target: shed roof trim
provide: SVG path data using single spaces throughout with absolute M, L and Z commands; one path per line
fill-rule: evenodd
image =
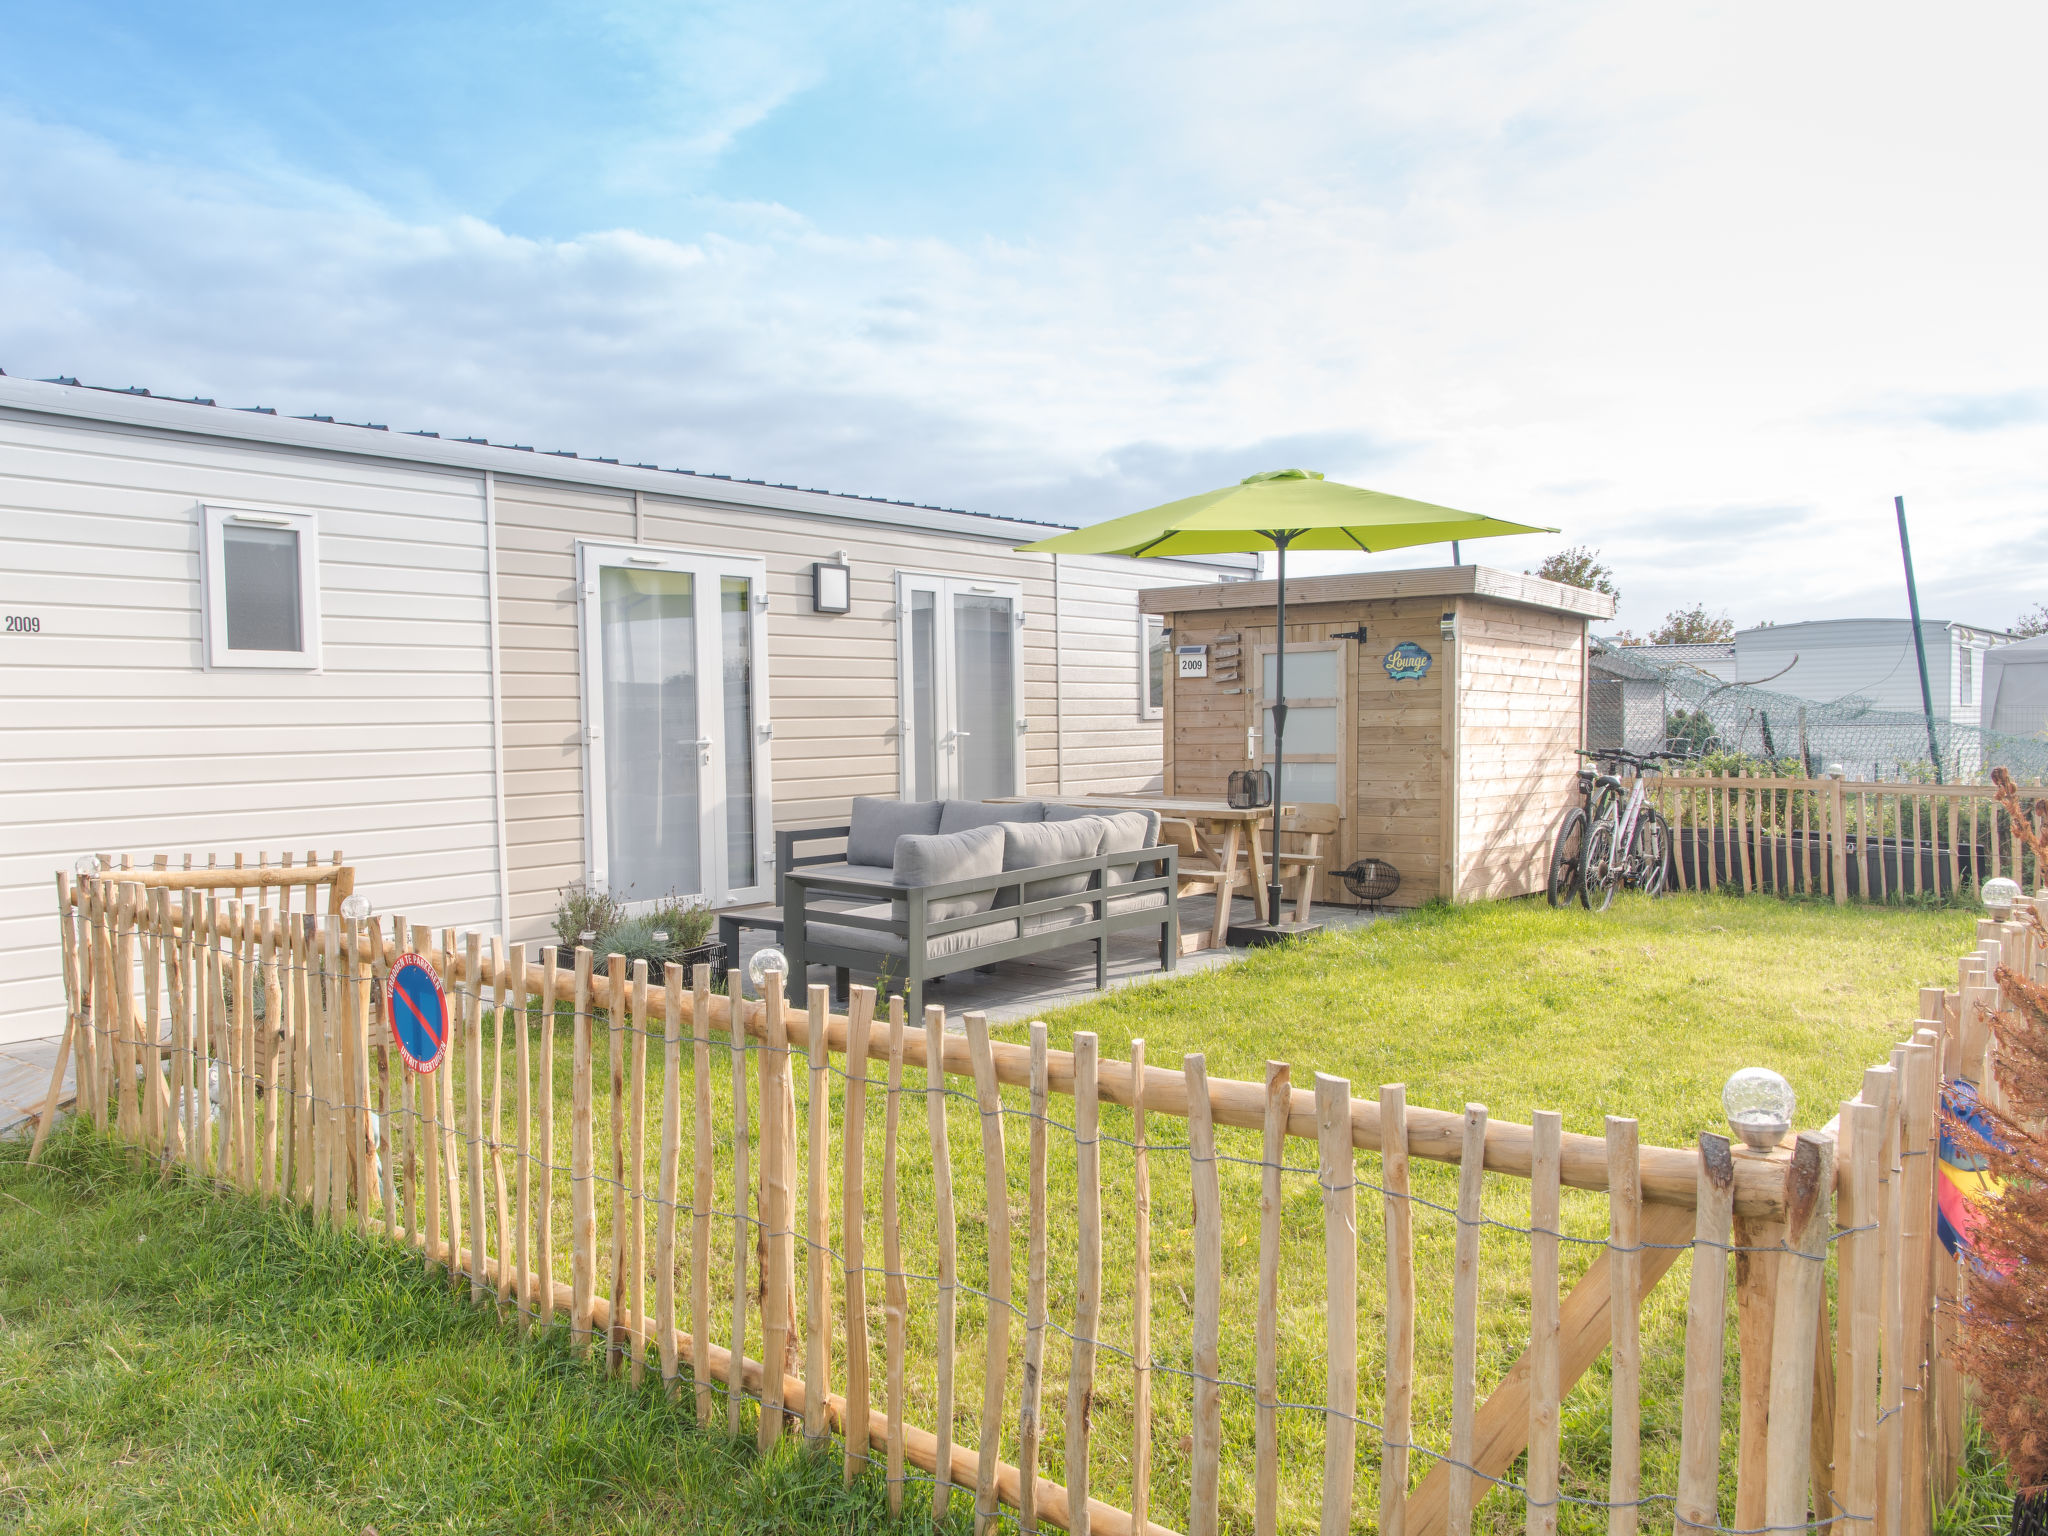
M 1468 595 L 1590 619 L 1612 618 L 1616 608 L 1612 596 L 1535 577 L 1482 566 L 1459 566 L 1351 573 L 1287 580 L 1287 598 L 1291 604 L 1403 598 L 1432 598 Z M 1261 580 L 1217 585 L 1161 587 L 1139 594 L 1142 610 L 1151 613 L 1274 607 L 1278 595 L 1275 581 Z

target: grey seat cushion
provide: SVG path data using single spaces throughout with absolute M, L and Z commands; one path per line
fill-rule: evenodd
M 991 804 L 977 801 L 949 800 L 942 802 L 938 831 L 948 833 L 1008 822 L 1035 823 L 1044 820 L 1044 804 L 1040 801 L 1024 801 L 1011 804 Z
M 1098 817 L 1070 821 L 1002 824 L 1004 872 L 1010 872 L 1092 858 L 1100 853 L 1105 829 Z M 1075 894 L 1090 887 L 1092 875 L 1080 874 L 1027 883 L 1022 888 L 1022 901 L 1029 902 Z M 1009 891 L 1005 891 L 1003 905 L 1011 904 Z
M 897 840 L 901 836 L 940 832 L 941 801 L 911 802 L 861 796 L 852 801 L 846 860 L 851 865 L 892 867 Z
M 892 882 L 901 887 L 930 887 L 984 876 L 993 877 L 1003 873 L 1005 838 L 1002 828 L 991 825 L 958 832 L 902 836 L 896 841 Z M 929 903 L 926 908 L 928 919 L 935 922 L 989 911 L 997 899 L 993 885 L 989 891 Z M 907 913 L 907 903 L 899 899 L 894 905 L 899 913 Z
M 1149 810 L 1116 810 L 1108 808 L 1091 808 L 1085 805 L 1047 803 L 1044 808 L 1044 819 L 1048 821 L 1080 819 L 1084 817 L 1099 816 L 1108 819 L 1121 816 L 1134 816 L 1143 818 L 1145 825 L 1142 841 L 1131 846 L 1148 847 L 1157 846 L 1160 820 L 1159 812 Z
M 1107 904 L 1110 915 L 1122 915 L 1130 912 L 1162 908 L 1166 905 L 1167 894 L 1163 889 L 1109 897 Z
M 1031 936 L 1078 926 L 1092 921 L 1094 913 L 1093 905 L 1074 905 L 1023 919 L 1023 930 L 1026 936 Z
M 907 940 L 900 935 L 830 923 L 811 922 L 807 929 L 807 942 L 881 956 L 905 957 L 908 953 Z M 926 959 L 934 960 L 1018 938 L 1018 922 L 1014 919 L 997 919 L 955 932 L 929 937 L 926 941 Z M 890 916 L 890 908 L 879 904 L 856 910 L 859 916 L 880 918 Z

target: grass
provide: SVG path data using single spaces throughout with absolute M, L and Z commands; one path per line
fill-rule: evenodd
M 1802 1124 L 1820 1124 L 1907 1027 L 1920 985 L 1942 981 L 1973 935 L 1970 915 L 1684 895 L 1595 916 L 1520 902 L 1437 910 L 1256 955 L 1241 965 L 1113 994 L 1047 1017 L 1055 1047 L 1091 1028 L 1112 1060 L 1143 1035 L 1154 1067 L 1204 1050 L 1211 1075 L 1258 1080 L 1267 1057 L 1349 1077 L 1357 1094 L 1404 1080 L 1410 1104 L 1454 1109 L 1478 1099 L 1500 1120 L 1558 1108 L 1568 1129 L 1598 1134 L 1605 1113 L 1634 1114 L 1646 1144 L 1682 1145 L 1719 1124 L 1718 1088 L 1738 1065 L 1774 1065 L 1800 1091 Z M 136 1498 L 150 1456 L 241 1491 L 232 1525 L 296 1486 L 284 1472 L 322 1467 L 319 1496 L 356 1497 L 378 1530 L 467 1528 L 481 1499 L 521 1513 L 489 1528 L 634 1527 L 634 1519 L 743 1529 L 750 1502 L 780 1499 L 798 1529 L 860 1523 L 874 1503 L 838 1505 L 835 1478 L 787 1455 L 763 1469 L 659 1400 L 600 1384 L 555 1344 L 523 1347 L 395 1256 L 191 1190 L 146 1194 L 75 1146 L 65 1155 L 88 1175 L 42 1186 L 0 1163 L 0 1186 L 41 1209 L 41 1245 L 71 1257 L 0 1260 L 10 1349 L 24 1305 L 73 1330 L 71 1370 L 121 1372 L 68 1309 L 69 1294 L 151 1298 L 153 1324 L 133 1319 L 136 1346 L 187 1325 L 225 1336 L 243 1327 L 240 1279 L 174 1284 L 182 1265 L 217 1276 L 259 1275 L 265 1328 L 228 1351 L 212 1343 L 170 1354 L 244 1360 L 243 1398 L 269 1369 L 320 1371 L 332 1428 L 296 1426 L 274 1411 L 255 1435 L 197 1434 L 173 1418 L 129 1433 L 144 1462 L 55 1455 L 31 1475 L 75 1501 Z M 1192 1262 L 1186 1153 L 1155 1151 L 1154 1179 L 1155 1518 L 1185 1520 L 1187 1387 Z M 1283 1213 L 1282 1398 L 1321 1402 L 1324 1329 L 1321 1196 L 1311 1173 L 1289 1175 Z M 1447 1446 L 1450 1222 L 1419 1209 L 1416 1435 L 1424 1445 Z M 1684 1259 L 1645 1308 L 1645 1487 L 1674 1485 Z M 1226 1161 L 1223 1375 L 1251 1378 L 1258 1170 Z M 1482 1285 L 1481 1393 L 1491 1389 L 1527 1338 L 1527 1239 L 1490 1229 Z M 1130 1329 L 1129 1114 L 1104 1109 L 1105 1341 L 1127 1342 Z M 962 1282 L 986 1282 L 987 1204 L 977 1113 L 957 1098 L 949 1113 Z M 1132 1378 L 1128 1361 L 1105 1349 L 1093 1399 L 1095 1493 L 1127 1502 Z M 1566 1492 L 1596 1499 L 1605 1492 L 1605 1363 L 1584 1378 L 1564 1408 Z M 1073 1142 L 1058 1128 L 1049 1136 L 1049 1311 L 1054 1324 L 1072 1319 Z M 919 1276 L 936 1270 L 923 1103 L 906 1103 L 902 1147 L 906 1265 Z M 415 1474 L 360 1421 L 384 1394 L 433 1416 L 432 1380 L 444 1373 L 470 1384 L 434 1422 L 426 1466 Z M 1360 1190 L 1361 1412 L 1378 1411 L 1382 1268 L 1378 1200 Z M 1283 1523 L 1313 1526 L 1322 1445 L 1319 1415 L 1283 1413 Z M 1248 1392 L 1225 1391 L 1225 1524 L 1249 1527 L 1252 1418 Z M 986 1308 L 970 1293 L 961 1302 L 955 1438 L 976 1443 Z M 128 1208 L 144 1224 L 167 1201 L 205 1238 L 178 1239 L 171 1262 L 94 1238 Z M 912 1282 L 908 1418 L 933 1424 L 933 1287 Z M 1055 1328 L 1046 1343 L 1045 1473 L 1061 1473 L 1066 1344 Z M 1026 1124 L 1007 1116 L 1007 1190 L 1022 1301 Z M 868 1262 L 878 1264 L 882 1094 L 870 1091 Z M 1527 1225 L 1527 1184 L 1490 1177 L 1486 1212 L 1504 1224 Z M 1593 1238 L 1605 1231 L 1604 1200 L 1566 1192 L 1566 1230 Z M 729 1296 L 731 1226 L 719 1219 L 712 1231 L 714 1315 Z M 568 1160 L 568 1029 L 557 1051 L 557 1162 Z M 89 1404 L 54 1401 L 21 1422 L 74 1433 Z M 729 1137 L 731 1067 L 723 1047 L 712 1052 L 720 1142 Z M 1377 1445 L 1362 1432 L 1357 1508 L 1374 1508 Z M 1013 1328 L 1004 1457 L 1013 1459 L 1021 1329 Z M 1454 1189 L 1450 1169 L 1417 1164 L 1417 1193 L 1444 1202 Z M 599 1170 L 608 1169 L 603 1029 L 598 1030 Z M 1481 1511 L 1494 1530 L 1519 1525 L 1519 1504 L 1498 1494 Z M 1256 1133 L 1222 1131 L 1224 1154 L 1256 1158 Z M 420 1355 L 390 1347 L 384 1327 L 425 1333 Z M 557 1203 L 558 1275 L 567 1278 L 565 1180 Z M 119 1256 L 115 1290 L 78 1245 Z M 1567 1508 L 1566 1529 L 1604 1530 L 1603 1513 Z M 732 1207 L 729 1149 L 720 1146 L 718 1207 Z M 1568 1244 L 1566 1285 L 1592 1260 L 1590 1247 Z M 1155 1118 L 1151 1139 L 1178 1148 L 1182 1127 Z M 467 1479 L 480 1491 L 443 1504 L 434 1490 Z M 844 1082 L 831 1076 L 835 1168 Z M 879 1280 L 870 1284 L 870 1334 L 882 1339 Z M 525 1435 L 505 1428 L 511 1403 L 535 1421 Z M 1733 1457 L 1732 1349 L 1724 1448 Z M 649 1053 L 650 1099 L 658 1105 L 659 1047 Z M 1291 1163 L 1313 1164 L 1312 1147 L 1290 1142 Z M 828 1500 L 801 1520 L 788 1500 Z

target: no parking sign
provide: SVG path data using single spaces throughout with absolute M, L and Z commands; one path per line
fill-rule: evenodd
M 420 1073 L 431 1072 L 441 1063 L 449 1033 L 446 1003 L 439 977 L 429 961 L 416 953 L 407 952 L 392 967 L 387 988 L 387 1005 L 393 1037 L 407 1063 Z

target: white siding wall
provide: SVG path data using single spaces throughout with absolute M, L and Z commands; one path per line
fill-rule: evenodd
M 1789 624 L 1740 631 L 1736 638 L 1739 679 L 1779 692 L 1814 701 L 1830 701 L 1852 695 L 1867 698 L 1879 709 L 1918 715 L 1922 707 L 1918 667 L 1910 621 L 1903 619 L 1868 619 Z M 1928 619 L 1922 625 L 1936 719 L 1948 719 L 1955 684 L 1947 624 Z M 1796 664 L 1783 676 L 1764 682 L 1796 659 Z
M 52 1034 L 63 1027 L 52 874 L 87 851 L 220 854 L 343 849 L 380 910 L 453 926 L 494 924 L 497 904 L 482 491 L 476 474 L 0 412 L 0 611 L 36 615 L 40 634 L 0 636 L 0 714 L 8 743 L 0 806 L 0 1041 Z M 207 501 L 315 512 L 318 518 L 323 662 L 321 672 L 204 671 L 199 508 Z
M 1023 584 L 1025 792 L 1038 795 L 1157 786 L 1161 778 L 1162 722 L 1140 716 L 1137 591 L 1190 579 L 1189 565 L 1104 558 L 1061 558 L 1057 633 L 1051 559 L 990 539 L 835 521 L 827 497 L 813 516 L 706 504 L 679 496 L 642 494 L 637 517 L 631 493 L 500 477 L 497 483 L 506 728 L 507 813 L 514 938 L 535 939 L 547 935 L 558 891 L 585 873 L 583 758 L 574 550 L 578 539 L 631 544 L 637 528 L 651 545 L 757 554 L 766 558 L 774 815 L 778 828 L 844 822 L 853 796 L 899 794 L 897 573 L 907 571 Z M 852 610 L 843 616 L 811 612 L 810 565 L 843 548 L 850 562 Z

